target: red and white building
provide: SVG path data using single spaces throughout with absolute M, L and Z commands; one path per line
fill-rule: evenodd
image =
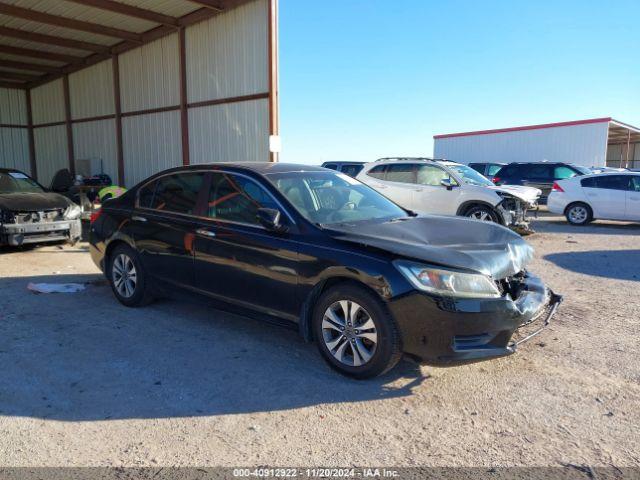
M 499 162 L 503 163 L 548 161 L 573 163 L 589 167 L 611 166 L 616 167 L 640 168 L 640 129 L 609 117 L 592 119 L 469 132 L 438 135 L 434 136 L 434 158 L 444 158 L 462 163 L 483 162 Z

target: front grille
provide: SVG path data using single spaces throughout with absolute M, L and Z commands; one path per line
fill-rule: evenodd
M 64 216 L 64 211 L 61 209 L 54 209 L 50 210 L 25 212 L 18 212 L 14 214 L 15 223 L 29 224 L 30 223 L 48 223 L 63 220 Z

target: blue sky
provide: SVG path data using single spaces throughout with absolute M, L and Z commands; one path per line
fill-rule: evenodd
M 640 125 L 640 1 L 564 0 L 473 1 L 469 0 L 280 0 L 280 65 L 282 161 L 314 163 L 331 160 L 372 160 L 385 155 L 432 155 L 434 134 L 611 116 L 626 123 Z

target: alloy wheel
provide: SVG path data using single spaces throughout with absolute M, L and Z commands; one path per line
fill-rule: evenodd
M 135 292 L 137 283 L 137 274 L 134 263 L 128 255 L 121 253 L 114 259 L 112 269 L 112 276 L 114 285 L 119 294 L 125 298 L 131 298 Z
M 578 205 L 571 208 L 568 213 L 570 219 L 572 223 L 584 223 L 588 217 L 588 213 L 586 208 Z
M 353 367 L 359 367 L 368 363 L 374 355 L 378 341 L 378 337 L 375 324 L 368 312 L 358 303 L 347 300 L 342 300 L 334 303 L 325 311 L 322 322 L 322 334 L 325 345 L 333 357 L 342 364 Z
M 493 222 L 493 219 L 489 212 L 485 210 L 478 210 L 480 211 L 476 211 L 470 215 L 469 214 L 469 218 L 487 222 Z

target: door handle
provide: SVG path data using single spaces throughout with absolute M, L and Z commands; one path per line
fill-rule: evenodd
M 216 235 L 215 233 L 209 230 L 205 229 L 197 229 L 196 231 L 196 235 L 197 234 L 209 237 L 215 237 Z
M 147 222 L 147 219 L 145 217 L 139 216 L 132 216 L 131 219 L 132 221 L 141 222 Z

